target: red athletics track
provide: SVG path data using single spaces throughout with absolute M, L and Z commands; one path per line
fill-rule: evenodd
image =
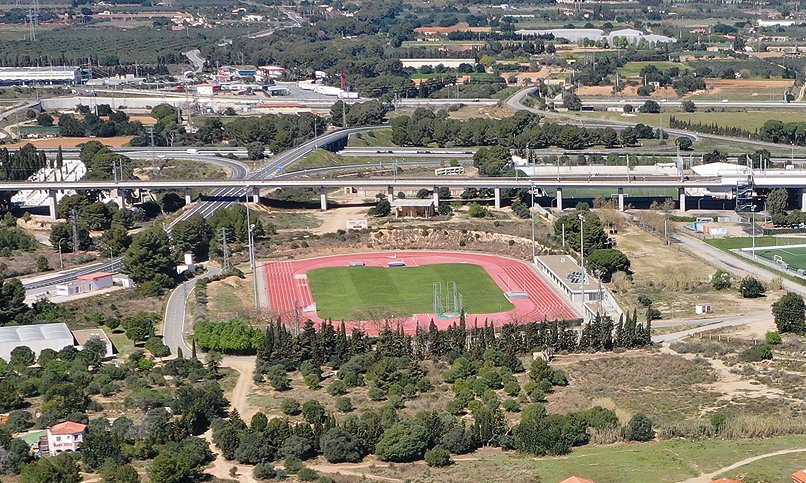
M 302 321 L 309 319 L 318 324 L 324 321 L 312 310 L 313 298 L 305 273 L 313 269 L 338 266 L 348 266 L 350 262 L 361 261 L 367 266 L 385 266 L 392 261 L 402 261 L 408 266 L 427 265 L 449 263 L 471 263 L 483 267 L 503 292 L 525 292 L 529 298 L 511 300 L 515 308 L 509 311 L 489 314 L 468 314 L 468 324 L 490 322 L 498 326 L 510 323 L 577 318 L 576 314 L 526 263 L 503 257 L 461 252 L 391 251 L 330 256 L 290 261 L 268 262 L 263 267 L 267 283 L 269 306 L 287 323 L 294 322 L 296 313 Z M 440 329 L 444 329 L 459 319 L 438 317 L 434 314 L 415 314 L 401 320 L 389 321 L 396 326 L 401 325 L 406 333 L 414 333 L 418 325 L 424 328 L 433 320 Z M 370 335 L 376 335 L 387 321 L 345 321 L 348 332 L 357 327 Z

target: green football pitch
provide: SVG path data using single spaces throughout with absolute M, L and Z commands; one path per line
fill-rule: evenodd
M 789 268 L 796 270 L 799 269 L 806 269 L 806 247 L 791 247 L 778 249 L 768 248 L 757 248 L 755 251 L 756 255 L 767 259 L 774 262 L 776 256 L 780 256 L 783 261 L 788 264 Z
M 333 267 L 316 269 L 306 272 L 319 317 L 336 320 L 374 320 L 396 317 L 406 317 L 413 314 L 434 313 L 433 282 L 441 282 L 444 293 L 447 282 L 455 282 L 462 296 L 464 311 L 470 313 L 492 313 L 504 311 L 514 308 L 483 267 L 471 264 L 437 264 L 417 267 Z

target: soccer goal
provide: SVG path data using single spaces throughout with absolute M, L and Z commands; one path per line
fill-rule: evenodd
M 773 255 L 773 261 L 778 264 L 782 264 L 784 263 L 783 258 L 779 255 Z

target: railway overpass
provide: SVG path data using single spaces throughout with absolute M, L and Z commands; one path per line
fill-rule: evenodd
M 786 188 L 802 190 L 801 203 L 806 207 L 806 170 L 772 170 L 751 173 L 747 175 L 733 172 L 712 176 L 669 176 L 595 175 L 581 176 L 572 174 L 568 175 L 506 178 L 502 177 L 493 178 L 448 176 L 434 177 L 389 178 L 343 177 L 336 179 L 317 179 L 294 177 L 264 168 L 258 175 L 228 179 L 142 180 L 86 180 L 69 182 L 55 181 L 34 182 L 30 181 L 0 181 L 0 191 L 47 190 L 49 194 L 51 214 L 55 215 L 55 195 L 58 190 L 171 190 L 184 191 L 189 202 L 192 198 L 194 191 L 212 191 L 208 198 L 225 199 L 251 195 L 256 202 L 259 198 L 261 189 L 294 188 L 311 188 L 319 190 L 321 198 L 321 209 L 327 209 L 327 191 L 348 187 L 358 189 L 376 189 L 387 193 L 391 198 L 397 190 L 423 188 L 434 190 L 434 203 L 439 204 L 437 188 L 461 189 L 470 188 L 494 190 L 496 207 L 501 207 L 501 190 L 511 188 L 556 190 L 557 207 L 562 208 L 563 188 L 608 188 L 618 194 L 619 208 L 624 209 L 624 189 L 643 188 L 663 190 L 677 189 L 680 197 L 680 209 L 685 211 L 687 190 L 731 191 L 740 185 L 763 189 Z M 271 164 L 277 166 L 278 160 Z
M 104 180 L 82 181 L 65 183 L 56 181 L 40 182 L 21 181 L 9 182 L 0 182 L 0 191 L 15 191 L 31 189 L 48 190 L 51 194 L 49 208 L 55 213 L 55 194 L 57 190 L 133 190 L 137 189 L 185 191 L 188 201 L 192 199 L 193 190 L 212 190 L 210 197 L 224 199 L 250 194 L 256 202 L 259 198 L 261 189 L 292 188 L 311 188 L 319 190 L 322 210 L 327 209 L 327 190 L 349 187 L 359 189 L 375 189 L 386 192 L 391 199 L 396 190 L 418 188 L 433 189 L 435 205 L 439 203 L 437 188 L 463 189 L 467 188 L 494 189 L 496 207 L 501 207 L 501 190 L 509 188 L 540 189 L 557 189 L 557 207 L 562 209 L 562 189 L 567 188 L 609 188 L 618 193 L 619 207 L 624 210 L 624 188 L 637 188 L 678 189 L 681 209 L 686 210 L 686 189 L 710 189 L 717 190 L 736 185 L 734 180 L 718 177 L 689 177 L 683 178 L 656 176 L 637 177 L 633 176 L 595 176 L 591 177 L 577 176 L 510 178 L 446 177 L 306 179 L 279 177 L 217 180 L 124 180 L 120 181 Z M 801 184 L 806 188 L 806 173 Z

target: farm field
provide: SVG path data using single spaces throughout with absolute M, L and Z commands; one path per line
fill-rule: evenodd
M 308 280 L 316 304 L 318 315 L 323 318 L 338 320 L 356 320 L 356 314 L 378 313 L 399 316 L 434 312 L 433 282 L 456 282 L 466 310 L 473 313 L 490 313 L 508 310 L 514 308 L 483 267 L 471 264 L 438 264 L 429 266 L 397 268 L 367 267 L 332 267 L 315 269 L 307 272 Z
M 659 114 L 637 113 L 626 115 L 620 113 L 595 111 L 582 112 L 586 116 L 607 119 L 657 125 L 660 118 L 665 127 L 669 127 L 669 120 L 672 115 L 678 120 L 706 124 L 716 124 L 725 127 L 736 127 L 753 131 L 761 127 L 767 120 L 776 119 L 785 123 L 803 120 L 803 114 L 795 110 L 783 110 L 781 111 L 757 111 L 735 112 L 696 112 L 692 113 L 680 112 L 666 112 Z M 636 109 L 640 105 L 634 105 Z
M 619 70 L 619 74 L 630 77 L 636 77 L 640 75 L 640 70 L 651 64 L 656 66 L 659 70 L 667 70 L 677 66 L 681 71 L 685 69 L 690 69 L 690 67 L 686 64 L 678 62 L 660 61 L 634 61 L 632 62 L 628 62 Z

